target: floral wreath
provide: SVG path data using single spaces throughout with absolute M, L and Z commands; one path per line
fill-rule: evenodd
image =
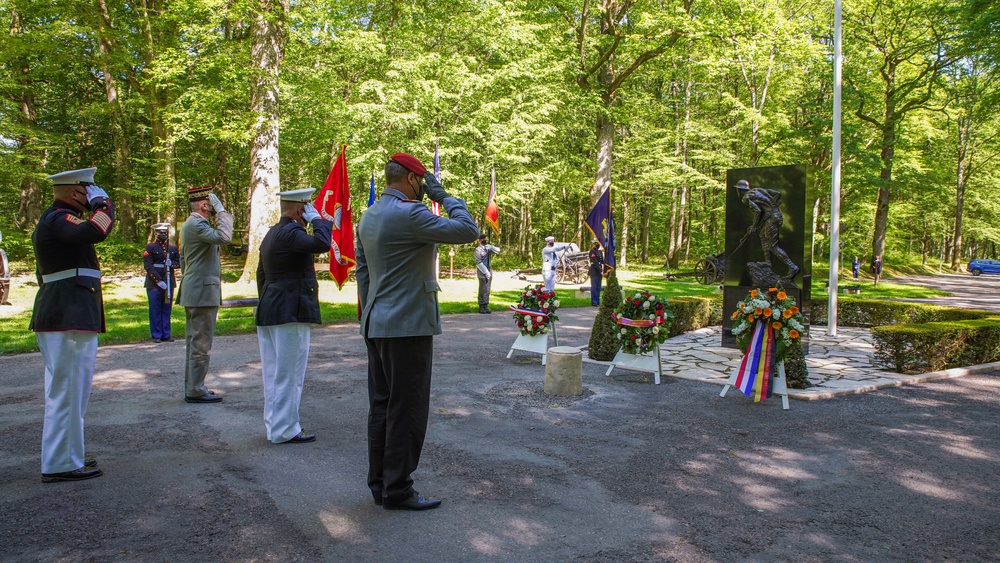
M 620 306 L 612 313 L 612 317 L 620 328 L 616 334 L 623 352 L 635 355 L 648 353 L 664 342 L 668 335 L 668 328 L 674 317 L 666 301 L 644 290 L 633 295 L 625 298 Z
M 781 361 L 792 346 L 799 345 L 801 336 L 805 329 L 805 320 L 794 300 L 779 287 L 772 287 L 766 291 L 755 289 L 749 290 L 749 295 L 738 303 L 737 310 L 733 312 L 731 318 L 735 321 L 732 332 L 741 351 L 745 354 L 749 346 L 753 326 L 756 321 L 770 322 L 777 338 L 776 360 Z
M 518 304 L 510 307 L 513 312 L 513 317 L 522 335 L 533 336 L 540 334 L 546 334 L 549 330 L 553 321 L 559 320 L 555 313 L 560 304 L 554 291 L 545 289 L 543 283 L 536 286 L 526 286 L 522 292 Z

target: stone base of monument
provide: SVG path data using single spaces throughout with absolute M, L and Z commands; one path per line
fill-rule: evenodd
M 549 395 L 570 396 L 576 396 L 582 394 L 582 352 L 577 348 L 565 346 L 564 347 L 556 346 L 547 350 L 548 362 L 545 369 L 544 384 L 544 392 Z
M 612 361 L 612 365 L 607 370 L 606 375 L 609 376 L 614 368 L 617 367 L 641 371 L 646 371 L 654 373 L 654 381 L 658 386 L 661 382 L 662 367 L 659 347 L 657 346 L 654 353 L 643 355 L 630 354 L 619 350 Z

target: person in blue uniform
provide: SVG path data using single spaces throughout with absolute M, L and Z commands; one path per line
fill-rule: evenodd
M 418 465 L 427 427 L 433 352 L 433 336 L 442 333 L 437 294 L 440 290 L 436 280 L 435 259 L 438 244 L 462 244 L 477 240 L 478 229 L 463 200 L 450 196 L 433 175 L 412 155 L 397 152 L 385 166 L 386 186 L 376 203 L 367 209 L 359 222 L 356 250 L 361 332 L 368 352 L 369 410 L 368 420 L 369 486 L 376 504 L 388 509 L 422 510 L 438 507 L 440 500 L 426 498 L 414 489 L 411 475 Z M 434 215 L 421 200 L 424 193 L 447 211 L 448 217 Z
M 301 443 L 315 441 L 315 435 L 304 433 L 300 421 L 299 412 L 310 346 L 311 324 L 321 323 L 318 287 L 314 265 L 314 254 L 330 251 L 333 221 L 323 220 L 311 202 L 315 188 L 279 192 L 281 214 L 279 222 L 271 227 L 263 239 L 256 274 L 259 302 L 256 312 L 256 323 L 261 356 L 264 391 L 264 420 L 267 439 L 274 443 Z M 313 233 L 309 234 L 304 227 L 312 225 Z
M 151 336 L 154 342 L 173 342 L 170 323 L 173 299 L 176 286 L 175 271 L 180 265 L 179 253 L 176 245 L 169 243 L 169 223 L 158 223 L 154 225 L 155 240 L 146 245 L 143 256 L 144 269 L 147 273 L 144 284 L 147 293 L 149 312 L 149 320 Z
M 604 256 L 600 244 L 596 241 L 594 241 L 588 255 L 589 261 L 589 269 L 588 274 L 591 280 L 591 298 L 592 306 L 600 306 L 600 295 L 602 284 L 604 269 Z
M 43 482 L 74 481 L 102 476 L 95 459 L 86 457 L 84 441 L 84 418 L 89 404 L 97 350 L 97 334 L 106 331 L 100 268 L 94 245 L 106 239 L 114 226 L 114 207 L 106 192 L 94 184 L 95 167 L 59 173 L 48 177 L 53 183 L 54 201 L 42 214 L 31 237 L 36 261 L 36 274 L 39 288 L 34 303 L 29 329 L 35 332 L 45 368 L 44 377 L 45 413 L 42 432 L 41 477 Z

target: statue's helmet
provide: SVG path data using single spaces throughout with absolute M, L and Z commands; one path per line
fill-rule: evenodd
M 745 191 L 750 189 L 750 186 L 747 180 L 743 179 L 741 179 L 733 186 L 739 190 L 743 190 Z

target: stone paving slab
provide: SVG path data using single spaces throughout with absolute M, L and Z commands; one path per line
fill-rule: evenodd
M 873 391 L 880 389 L 962 376 L 972 373 L 991 371 L 1000 368 L 1000 362 L 915 375 L 906 375 L 880 369 L 873 365 L 874 344 L 869 329 L 850 327 L 838 327 L 838 336 L 828 336 L 824 326 L 813 326 L 810 330 L 810 351 L 806 358 L 810 387 L 806 389 L 789 389 L 788 397 L 801 400 L 815 400 Z M 662 376 L 723 385 L 743 357 L 739 350 L 721 347 L 721 327 L 708 327 L 670 338 L 660 346 Z M 599 362 L 588 358 L 584 348 L 584 361 L 606 365 L 611 362 Z

